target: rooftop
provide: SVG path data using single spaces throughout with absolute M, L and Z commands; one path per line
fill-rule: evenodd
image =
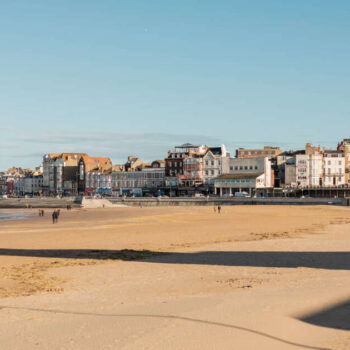
M 256 178 L 262 175 L 264 173 L 252 174 L 254 173 L 246 174 L 240 173 L 242 174 L 225 174 L 217 177 L 216 180 L 225 179 L 251 179 Z

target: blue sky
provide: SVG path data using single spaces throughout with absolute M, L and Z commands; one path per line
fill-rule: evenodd
M 172 146 L 185 142 L 204 143 L 212 145 L 225 143 L 232 152 L 239 146 L 279 145 L 286 149 L 303 147 L 306 141 L 335 148 L 337 141 L 350 136 L 350 1 L 302 0 L 201 1 L 181 0 L 141 1 L 39 0 L 2 2 L 0 14 L 0 170 L 13 165 L 31 167 L 39 165 L 43 154 L 51 152 L 78 151 L 98 156 L 110 156 L 114 163 L 123 162 L 128 154 L 140 155 L 144 160 L 163 158 Z

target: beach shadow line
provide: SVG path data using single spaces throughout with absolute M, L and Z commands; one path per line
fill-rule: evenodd
M 0 255 L 5 256 L 21 256 L 25 257 L 79 259 L 112 260 L 135 261 L 141 261 L 151 263 L 174 264 L 187 264 L 231 266 L 265 267 L 288 268 L 300 268 L 298 267 L 337 270 L 350 270 L 350 252 L 300 252 L 278 251 L 214 251 L 192 252 L 163 252 L 144 250 L 109 250 L 69 249 L 14 249 L 0 248 Z

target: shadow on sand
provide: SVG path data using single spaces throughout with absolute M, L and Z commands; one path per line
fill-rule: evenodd
M 343 330 L 350 330 L 350 299 L 345 301 L 341 302 L 327 308 L 324 308 L 318 311 L 308 315 L 299 318 L 300 320 L 314 325 L 319 326 L 338 329 Z
M 181 253 L 174 253 L 143 250 L 97 250 L 77 249 L 55 250 L 47 249 L 39 250 L 17 249 L 11 249 L 1 248 L 0 255 L 7 256 L 41 257 L 50 258 L 85 259 L 110 260 L 123 260 L 127 261 L 136 260 L 140 260 L 151 263 L 188 264 L 231 266 L 270 267 L 287 268 L 296 268 L 300 267 L 324 269 L 339 270 L 350 270 L 350 252 L 286 252 L 264 251 L 212 251 Z
M 7 256 L 18 256 L 48 258 L 86 259 L 109 260 L 116 260 L 133 261 L 142 260 L 142 262 L 168 264 L 189 264 L 227 266 L 275 267 L 276 268 L 296 268 L 300 267 L 337 270 L 350 270 L 350 252 L 279 252 L 257 251 L 253 252 L 249 251 L 210 251 L 190 253 L 176 253 L 160 252 L 144 250 L 86 250 L 82 249 L 52 250 L 48 249 L 38 250 L 16 249 L 9 249 L 1 248 L 0 255 Z M 300 320 L 314 325 L 345 330 L 350 330 L 350 300 L 331 307 L 300 318 Z

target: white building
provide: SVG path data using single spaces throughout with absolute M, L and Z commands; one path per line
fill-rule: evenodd
M 329 187 L 340 186 L 345 185 L 345 160 L 344 153 L 340 151 L 325 150 L 323 154 L 324 182 L 323 182 L 325 187 Z
M 230 156 L 226 149 L 225 144 L 220 147 L 209 147 L 207 151 L 203 157 L 203 181 L 205 185 L 210 186 L 214 186 L 214 179 L 224 173 L 225 166 Z
M 293 186 L 302 188 L 309 187 L 333 187 L 345 185 L 345 161 L 344 152 L 340 151 L 326 150 L 321 151 L 319 147 L 318 148 L 312 147 L 309 143 L 307 145 L 305 154 L 298 154 L 294 156 L 294 158 L 288 160 L 285 166 L 285 184 L 288 186 Z
M 230 158 L 228 164 L 229 169 L 228 173 L 219 176 L 214 180 L 215 192 L 221 196 L 230 196 L 237 192 L 246 192 L 252 195 L 257 192 L 258 189 L 264 189 L 273 187 L 273 173 L 271 167 L 271 161 L 267 158 Z

